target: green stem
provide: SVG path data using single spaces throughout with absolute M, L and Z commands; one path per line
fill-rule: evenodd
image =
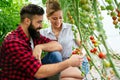
M 102 72 L 103 74 L 107 75 L 106 67 L 104 65 L 103 59 L 102 62 L 103 67 Z M 105 72 L 106 73 L 104 73 L 104 72 Z M 106 78 L 106 77 L 105 76 L 105 78 Z
M 102 0 L 103 5 L 106 6 L 105 2 Z
M 96 17 L 96 23 L 99 28 L 98 27 L 99 31 L 101 30 L 101 26 L 99 20 L 98 12 L 97 7 L 97 0 L 93 0 L 93 6 Z
M 81 32 L 80 26 L 79 29 L 78 27 L 80 35 L 81 41 L 82 42 L 83 42 L 82 35 L 80 32 Z M 87 27 L 81 22 L 83 21 L 79 21 L 82 26 L 84 26 L 85 29 Z M 90 32 L 89 29 L 88 31 Z
M 78 31 L 78 33 L 80 34 L 79 38 L 80 37 L 82 43 L 83 41 L 81 32 L 80 25 L 78 22 L 80 22 L 79 11 L 79 0 L 71 0 L 74 2 L 72 3 L 76 5 L 74 6 L 75 10 L 75 14 L 77 17 L 75 19 L 75 23 L 77 27 Z M 80 45 L 80 47 L 81 47 L 81 46 Z
M 115 3 L 119 10 L 120 12 L 120 6 L 118 2 L 116 1 L 118 0 L 114 0 Z
M 111 54 L 109 54 L 113 57 L 116 57 L 114 58 L 120 60 L 120 54 L 118 57 L 117 53 L 116 55 L 112 49 L 110 50 L 109 50 Z
M 81 32 L 80 25 L 78 22 L 80 22 L 79 9 L 79 0 L 76 0 L 76 13 L 77 17 L 76 22 L 78 30 L 78 31 L 80 35 L 81 43 L 83 41 Z
M 119 57 L 115 54 L 112 55 L 115 56 L 119 61 L 120 59 L 120 57 Z
M 116 76 L 120 79 L 120 75 L 116 68 L 115 67 L 113 62 L 112 61 L 111 56 L 110 58 L 110 53 L 109 52 L 105 41 L 103 37 L 103 35 L 101 35 L 102 41 L 103 39 L 103 44 L 105 47 L 107 52 L 107 56 L 111 64 L 113 69 L 115 72 Z

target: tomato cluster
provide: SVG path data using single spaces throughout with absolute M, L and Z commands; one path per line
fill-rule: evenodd
M 91 41 L 94 46 L 94 48 L 90 50 L 90 52 L 96 54 L 97 50 L 98 43 L 97 42 L 94 37 L 95 36 L 90 36 L 90 39 Z
M 113 23 L 115 26 L 116 29 L 117 27 L 117 25 L 120 21 L 120 12 L 117 8 L 115 11 L 114 9 L 111 13 L 112 18 L 113 22 Z
M 95 40 L 94 36 L 90 36 L 90 39 L 92 43 L 95 47 L 98 47 L 99 43 L 99 41 Z
M 74 24 L 74 20 L 69 11 L 67 12 L 68 18 L 69 18 L 71 23 Z
M 89 51 L 92 53 L 97 54 L 100 59 L 105 59 L 106 58 L 106 54 L 102 52 L 99 52 L 98 51 L 97 46 L 95 46 L 95 45 L 99 43 L 95 40 L 94 36 L 90 36 L 90 39 L 92 43 L 94 46 L 94 48 L 93 48 Z M 96 53 L 98 52 L 98 54 Z
M 82 51 L 78 48 L 76 48 L 72 51 L 72 55 L 75 54 L 77 54 L 82 55 Z
M 95 54 L 97 52 L 97 48 L 96 47 L 92 49 L 91 48 L 90 52 Z

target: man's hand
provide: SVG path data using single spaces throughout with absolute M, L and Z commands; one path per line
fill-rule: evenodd
M 37 59 L 41 61 L 41 59 L 42 49 L 36 45 L 34 49 L 33 50 L 33 56 Z
M 83 59 L 84 56 L 82 56 L 75 54 L 76 55 L 72 55 L 68 60 L 70 66 L 74 67 L 78 67 L 82 65 Z

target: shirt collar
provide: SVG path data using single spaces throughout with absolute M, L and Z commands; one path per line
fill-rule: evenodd
M 62 24 L 62 30 L 66 29 L 67 28 L 69 27 L 65 25 L 67 24 L 63 23 Z M 47 33 L 52 33 L 50 34 L 54 33 L 52 31 L 52 27 L 49 27 Z
M 18 26 L 17 30 L 19 34 L 20 37 L 27 42 L 31 41 L 30 40 L 26 35 L 23 30 L 21 26 Z

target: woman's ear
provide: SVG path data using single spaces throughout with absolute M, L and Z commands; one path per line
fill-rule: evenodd
M 49 18 L 46 14 L 46 16 L 49 21 Z

